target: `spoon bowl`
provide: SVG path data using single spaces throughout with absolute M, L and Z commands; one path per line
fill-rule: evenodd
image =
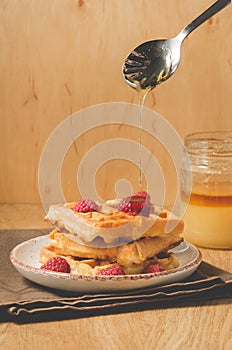
M 142 44 L 130 53 L 125 62 L 123 68 L 123 73 L 126 81 L 128 85 L 136 89 L 140 88 L 144 90 L 153 88 L 157 85 L 166 80 L 174 73 L 178 66 L 180 61 L 181 45 L 176 45 L 175 38 L 174 39 L 164 40 L 156 40 L 147 42 Z
M 123 64 L 123 72 L 124 78 L 128 85 L 137 90 L 151 90 L 159 84 L 171 77 L 178 67 L 180 62 L 181 54 L 181 47 L 184 40 L 191 32 L 215 14 L 231 3 L 231 0 L 219 0 L 210 7 L 194 20 L 175 37 L 171 39 L 152 40 L 141 44 L 130 53 Z

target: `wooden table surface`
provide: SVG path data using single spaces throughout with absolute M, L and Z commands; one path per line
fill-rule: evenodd
M 231 299 L 223 299 L 199 303 L 190 306 L 166 308 L 135 312 L 60 321 L 24 324 L 0 323 L 0 350 L 25 350 L 44 349 L 48 350 L 85 349 L 117 350 L 158 349 L 166 350 L 183 349 L 194 349 L 201 350 L 207 349 L 228 350 L 232 349 L 232 310 Z M 18 205 L 1 204 L 0 209 L 0 228 L 41 228 L 50 227 L 43 220 L 44 212 L 38 205 Z M 218 250 L 200 249 L 204 260 L 228 271 L 232 272 L 232 250 Z

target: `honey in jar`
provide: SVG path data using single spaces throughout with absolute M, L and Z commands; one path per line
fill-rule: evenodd
M 185 240 L 202 247 L 232 249 L 232 133 L 228 132 L 209 132 L 207 133 L 197 133 L 186 136 L 185 141 L 185 152 L 181 172 L 181 199 L 182 205 L 186 207 L 184 217 L 185 228 L 183 233 Z

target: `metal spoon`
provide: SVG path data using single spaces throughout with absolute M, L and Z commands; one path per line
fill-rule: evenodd
M 219 0 L 210 7 L 183 29 L 177 36 L 171 39 L 161 40 L 154 40 L 143 43 L 132 51 L 124 62 L 123 69 L 123 75 L 128 85 L 137 90 L 150 90 L 173 75 L 179 65 L 181 52 L 181 45 L 185 38 L 194 30 L 208 19 L 221 10 L 231 2 L 231 0 Z

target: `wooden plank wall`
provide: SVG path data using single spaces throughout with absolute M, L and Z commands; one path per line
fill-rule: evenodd
M 122 78 L 121 69 L 122 64 L 129 51 L 142 42 L 155 38 L 169 38 L 175 35 L 187 24 L 210 5 L 214 0 L 47 0 L 0 0 L 0 116 L 1 120 L 0 137 L 0 203 L 40 203 L 40 197 L 38 187 L 38 168 L 42 150 L 48 137 L 59 124 L 72 114 L 88 107 L 98 104 L 115 102 L 138 103 L 138 97 L 135 91 L 127 86 Z M 182 138 L 190 132 L 209 130 L 232 130 L 231 105 L 232 101 L 232 5 L 209 20 L 189 36 L 183 44 L 181 65 L 173 77 L 153 91 L 146 99 L 145 106 L 155 111 L 168 121 Z M 117 137 L 138 141 L 139 133 L 137 128 L 126 126 L 122 127 L 105 125 L 94 129 L 81 136 L 69 150 L 64 160 L 62 168 L 62 187 L 66 200 L 76 200 L 80 195 L 76 178 L 78 164 L 90 148 L 102 141 Z M 120 179 L 127 179 L 131 184 L 133 190 L 138 190 L 138 169 L 128 160 L 119 160 L 113 159 L 100 167 L 95 178 L 97 191 L 102 198 L 115 197 L 115 183 Z M 174 198 L 176 189 L 175 170 L 171 161 L 165 155 L 165 151 L 152 137 L 144 134 L 143 143 L 152 153 L 156 154 L 165 175 L 168 202 Z M 142 186 L 147 186 L 145 177 Z

